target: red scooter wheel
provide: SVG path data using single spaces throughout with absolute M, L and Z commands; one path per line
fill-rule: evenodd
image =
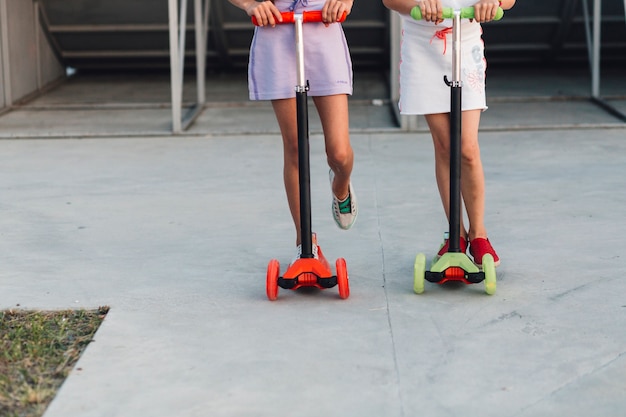
M 339 290 L 339 294 L 341 299 L 347 299 L 350 293 L 348 276 L 346 262 L 344 258 L 338 258 L 336 261 L 336 267 L 337 285 Z
M 279 275 L 280 267 L 279 261 L 273 258 L 268 265 L 266 281 L 266 293 L 269 300 L 272 301 L 276 300 L 278 295 L 278 279 Z

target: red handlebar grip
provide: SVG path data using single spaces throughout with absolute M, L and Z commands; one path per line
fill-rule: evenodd
M 319 9 L 318 11 L 306 11 L 302 12 L 303 18 L 303 23 L 322 22 L 322 13 Z M 282 22 L 275 22 L 278 24 L 287 24 L 295 22 L 295 12 L 281 12 Z M 338 21 L 339 22 L 345 21 L 347 14 L 345 11 Z M 252 16 L 251 20 L 254 25 L 258 27 L 258 22 L 255 16 Z
M 317 10 L 319 11 L 305 11 L 301 14 L 303 14 L 303 21 L 304 23 L 311 22 L 322 22 L 322 14 L 321 10 Z M 338 22 L 342 22 L 345 21 L 347 14 L 348 13 L 344 11 L 344 12 L 340 18 L 339 18 Z

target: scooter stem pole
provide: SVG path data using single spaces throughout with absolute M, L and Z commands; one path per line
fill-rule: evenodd
M 301 245 L 302 251 L 301 258 L 313 258 L 312 237 L 311 204 L 310 177 L 309 146 L 308 111 L 307 102 L 307 93 L 308 87 L 305 79 L 304 66 L 303 27 L 303 14 L 294 14 L 297 73 L 296 99 L 297 121 L 299 173 L 300 215 Z
M 453 81 L 461 82 L 461 28 L 460 30 L 461 18 L 460 11 L 455 11 L 453 18 L 453 55 L 452 59 L 453 75 Z
M 304 57 L 303 34 L 303 14 L 294 14 L 295 37 L 296 49 L 297 78 L 297 85 L 304 88 L 306 83 L 305 77 L 304 64 Z
M 461 48 L 460 11 L 455 11 L 453 18 L 453 44 L 452 67 L 453 71 L 452 80 L 450 84 L 451 90 L 450 136 L 450 206 L 449 214 L 450 218 L 449 223 L 449 252 L 457 253 L 461 252 L 459 241 L 460 241 L 461 209 L 461 114 L 462 110 L 461 103 L 461 91 L 462 87 L 461 74 Z

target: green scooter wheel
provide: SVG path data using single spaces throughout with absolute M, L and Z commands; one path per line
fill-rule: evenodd
M 413 289 L 416 294 L 420 294 L 424 292 L 425 272 L 425 266 L 426 262 L 425 255 L 420 253 L 416 257 L 414 267 L 414 284 Z
M 494 260 L 491 254 L 484 254 L 482 261 L 482 265 L 483 271 L 485 275 L 484 283 L 485 287 L 485 292 L 489 295 L 495 294 L 496 290 L 496 272 Z

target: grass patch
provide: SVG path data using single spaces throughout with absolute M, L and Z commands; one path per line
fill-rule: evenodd
M 101 307 L 96 310 L 36 311 L 10 310 L 0 311 L 0 417 L 38 417 L 42 415 L 86 347 L 93 339 L 95 333 L 108 311 L 108 307 Z

